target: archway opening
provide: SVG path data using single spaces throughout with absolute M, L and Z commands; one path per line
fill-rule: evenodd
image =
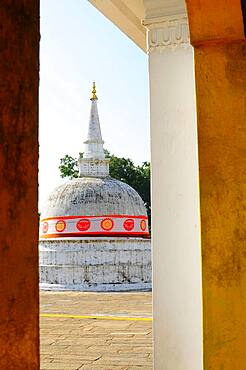
M 111 176 L 134 187 L 141 195 L 150 213 L 150 190 L 148 186 L 150 154 L 149 145 L 147 56 L 88 3 L 79 1 L 72 5 L 65 1 L 53 2 L 41 0 L 41 41 L 40 58 L 41 62 L 40 87 L 40 160 L 39 164 L 40 212 L 49 194 L 56 186 L 61 185 L 78 175 L 77 159 L 82 151 L 88 125 L 91 83 L 94 79 L 97 84 L 98 106 L 106 157 L 111 157 Z M 124 366 L 145 365 L 151 366 L 152 358 L 152 312 L 150 284 L 145 285 L 148 291 L 138 291 L 137 284 L 135 289 L 127 289 L 130 268 L 135 268 L 147 258 L 144 254 L 137 258 L 137 248 L 127 252 L 128 264 L 120 266 L 122 281 L 108 292 L 94 292 L 99 289 L 78 289 L 71 287 L 65 291 L 61 287 L 62 279 L 67 277 L 56 271 L 58 290 L 41 290 L 40 296 L 41 332 L 41 366 L 48 368 L 56 363 L 74 368 L 81 366 L 115 366 L 120 363 Z M 50 273 L 50 268 L 61 271 L 64 266 L 64 255 L 60 259 L 62 242 L 56 238 L 47 248 L 57 255 L 54 261 L 51 255 L 41 259 L 40 274 L 47 277 Z M 115 252 L 109 246 L 104 254 L 101 273 L 106 275 L 107 271 L 117 265 Z M 91 288 L 90 272 L 97 257 L 91 252 L 86 268 L 84 283 Z M 72 239 L 68 241 L 76 249 L 74 242 L 79 243 L 79 237 Z M 71 270 L 74 265 L 74 258 L 66 268 Z M 125 254 L 125 247 L 116 254 Z M 73 280 L 78 287 L 76 274 Z M 87 238 L 86 243 L 90 243 L 91 238 Z M 44 220 L 45 226 L 50 220 Z M 141 280 L 146 281 L 146 275 Z M 126 288 L 121 289 L 120 284 Z M 94 240 L 97 245 L 99 240 Z

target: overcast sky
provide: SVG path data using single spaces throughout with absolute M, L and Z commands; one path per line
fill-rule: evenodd
M 100 13 L 86 0 L 41 0 L 40 97 L 40 128 L 39 195 L 41 204 L 53 188 L 63 181 L 60 177 L 58 168 L 60 158 L 67 154 L 75 156 L 82 151 L 87 129 L 90 106 L 90 100 L 92 80 L 96 80 L 97 88 L 99 114 L 105 147 L 113 154 L 131 158 L 137 164 L 150 159 L 148 92 L 148 72 L 147 55 Z

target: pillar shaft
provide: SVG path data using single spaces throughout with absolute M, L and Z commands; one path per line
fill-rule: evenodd
M 245 345 L 246 341 L 246 266 L 245 250 L 246 232 L 245 226 L 246 192 L 246 128 L 245 124 L 246 108 L 246 44 L 244 40 L 244 30 L 241 3 L 239 0 L 226 2 L 219 0 L 215 7 L 214 2 L 209 0 L 203 3 L 197 0 L 187 1 L 192 42 L 195 50 L 195 65 L 199 148 L 199 169 L 200 185 L 202 264 L 203 288 L 204 355 L 204 370 L 233 369 L 244 370 L 246 361 Z
M 0 113 L 0 255 L 0 270 L 1 274 L 0 293 L 0 369 L 29 369 L 33 370 L 39 368 L 38 298 L 38 256 L 37 250 L 38 226 L 37 192 L 38 144 L 38 78 L 39 64 L 38 60 L 39 52 L 39 1 L 31 0 L 2 0 L 0 6 L 1 31 L 0 36 L 0 45 L 1 106 Z
M 246 191 L 246 131 L 245 127 L 246 99 L 246 43 L 242 44 L 233 43 L 213 46 L 206 46 L 198 48 L 195 53 L 196 63 L 196 73 L 198 120 L 201 211 L 203 294 L 204 336 L 204 353 L 205 369 L 241 370 L 245 369 L 246 357 L 245 349 L 246 337 L 246 262 L 245 253 L 246 231 L 245 227 Z
M 189 43 L 189 36 L 187 18 L 183 6 L 178 14 L 171 9 L 150 9 L 151 17 L 146 14 L 145 24 L 148 30 L 150 90 L 151 150 L 152 174 L 152 188 L 153 284 L 154 348 L 154 370 L 202 370 L 201 280 L 198 176 L 197 136 L 193 53 L 193 49 Z M 145 6 L 155 4 L 147 1 Z M 157 13 L 157 17 L 153 17 L 153 11 Z M 158 2 L 163 5 L 163 1 Z

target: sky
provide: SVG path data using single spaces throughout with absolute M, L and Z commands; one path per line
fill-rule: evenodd
M 86 137 L 90 107 L 90 101 L 92 82 L 96 80 L 98 101 L 98 107 L 102 133 L 105 143 L 104 147 L 114 155 L 130 158 L 137 164 L 150 160 L 149 117 L 148 86 L 148 64 L 147 55 L 135 44 L 86 0 L 41 0 L 41 37 L 40 54 L 39 137 L 40 147 L 39 170 L 39 205 L 41 206 L 48 195 L 55 187 L 65 181 L 60 176 L 58 166 L 62 157 L 66 154 L 77 157 L 79 152 L 83 152 L 83 142 Z

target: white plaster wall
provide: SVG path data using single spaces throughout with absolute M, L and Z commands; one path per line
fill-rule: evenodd
M 97 238 L 99 239 L 69 240 L 40 240 L 39 247 L 40 285 L 41 289 L 66 290 L 94 290 L 109 291 L 151 289 L 151 251 L 150 240 L 133 238 L 129 239 L 124 238 L 114 239 L 109 239 Z
M 151 52 L 149 56 L 151 120 L 152 183 L 153 281 L 154 323 L 154 370 L 202 370 L 202 333 L 201 288 L 200 241 L 199 218 L 198 161 L 194 78 L 193 51 L 192 47 L 187 45 L 186 47 L 168 48 Z

